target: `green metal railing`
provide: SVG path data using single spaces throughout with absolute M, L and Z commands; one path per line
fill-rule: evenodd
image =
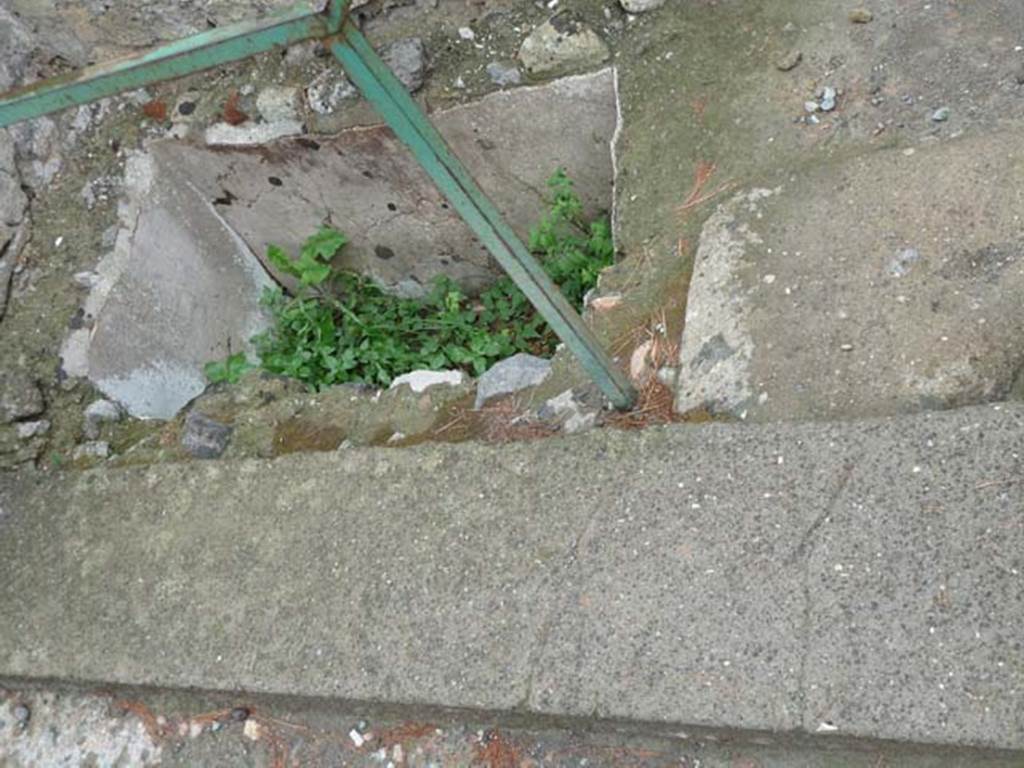
M 0 96 L 0 128 L 139 87 L 201 71 L 308 39 L 324 39 L 350 78 L 404 144 L 471 229 L 616 407 L 624 410 L 633 406 L 637 394 L 625 375 L 608 356 L 586 324 L 557 288 L 451 150 L 433 125 L 347 15 L 350 0 L 328 0 L 313 6 L 309 3 L 282 10 L 260 19 L 214 29 L 161 47 L 141 55 L 91 67 L 69 75 L 36 83 Z

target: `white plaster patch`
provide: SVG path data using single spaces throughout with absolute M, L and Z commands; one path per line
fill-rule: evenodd
M 455 370 L 439 371 L 420 370 L 411 372 L 398 377 L 393 380 L 389 388 L 393 389 L 403 385 L 408 385 L 414 393 L 421 393 L 431 386 L 440 385 L 458 386 L 463 383 L 465 376 L 463 372 Z

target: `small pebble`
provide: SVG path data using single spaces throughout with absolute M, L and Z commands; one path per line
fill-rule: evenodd
M 237 707 L 231 710 L 230 717 L 234 722 L 241 722 L 247 720 L 250 716 L 250 709 L 243 707 Z
M 944 122 L 948 120 L 951 114 L 951 110 L 947 107 L 941 107 L 933 112 L 930 119 L 934 122 Z
M 873 19 L 873 13 L 869 10 L 865 8 L 856 8 L 849 13 L 849 21 L 856 24 L 865 24 L 870 23 Z
M 496 61 L 488 64 L 485 70 L 493 83 L 502 87 L 520 84 L 522 79 L 521 74 L 516 66 Z
M 776 61 L 776 68 L 781 71 L 786 72 L 793 70 L 802 61 L 803 55 L 800 50 L 794 49 L 787 52 Z
M 836 89 L 832 87 L 825 87 L 822 92 L 820 104 L 820 109 L 825 112 L 833 111 L 836 107 L 837 93 Z
M 72 278 L 73 282 L 81 288 L 90 289 L 94 287 L 99 282 L 99 274 L 93 271 L 82 271 L 74 274 Z
M 844 352 L 849 352 L 853 351 L 854 347 L 852 344 L 847 343 L 840 346 L 840 350 Z
M 51 425 L 48 420 L 36 420 L 38 421 L 21 422 L 17 423 L 17 434 L 20 439 L 29 439 L 44 435 L 50 430 Z
M 19 703 L 14 706 L 13 711 L 14 718 L 22 728 L 26 728 L 31 718 L 31 711 L 27 705 L 23 703 Z

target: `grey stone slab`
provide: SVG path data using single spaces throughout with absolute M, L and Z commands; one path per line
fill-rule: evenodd
M 999 406 L 855 423 L 682 426 L 631 433 L 610 431 L 496 449 L 474 445 L 365 450 L 250 461 L 14 476 L 0 487 L 0 616 L 0 676 L 262 692 L 654 722 L 671 726 L 809 733 L 826 741 L 833 734 L 930 744 L 1023 748 L 1021 579 L 1024 406 Z
M 409 295 L 422 294 L 436 276 L 445 274 L 473 290 L 481 289 L 502 272 L 391 130 L 381 125 L 350 129 L 334 137 L 316 136 L 280 140 L 264 146 L 241 148 L 202 148 L 174 141 L 157 142 L 150 150 L 163 162 L 183 169 L 190 186 L 206 198 L 261 259 L 271 243 L 295 255 L 303 241 L 328 221 L 351 239 L 338 264 L 372 275 L 380 284 Z M 525 239 L 548 207 L 546 181 L 560 165 L 572 175 L 589 216 L 611 207 L 613 172 L 610 146 L 617 120 L 613 72 L 606 71 L 493 94 L 478 101 L 430 115 L 434 124 L 519 235 Z M 291 280 L 265 261 L 265 266 L 284 284 Z
M 556 517 L 549 512 L 571 478 L 540 486 L 541 469 L 515 459 L 481 478 L 479 466 L 458 449 L 421 452 L 349 452 L 321 461 L 302 459 L 269 464 L 182 466 L 74 478 L 31 501 L 30 496 L 4 497 L 2 621 L 0 648 L 5 674 L 34 675 L 66 665 L 60 676 L 78 680 L 135 681 L 167 686 L 220 687 L 272 692 L 299 691 L 356 699 L 508 709 L 525 699 L 529 649 L 566 559 L 583 510 L 564 510 Z M 115 514 L 103 521 L 95 517 L 99 500 Z M 22 546 L 32 549 L 18 564 L 12 558 Z M 70 633 L 57 643 L 52 631 Z M 40 477 L 39 494 L 51 483 Z
M 120 227 L 114 249 L 99 262 L 96 278 L 83 307 L 83 320 L 71 331 L 61 350 L 63 370 L 70 375 L 86 376 L 109 397 L 123 404 L 133 416 L 169 418 L 205 388 L 204 364 L 245 348 L 253 335 L 266 326 L 267 319 L 259 303 L 263 289 L 273 284 L 254 255 L 218 214 L 214 206 L 195 191 L 181 167 L 154 156 L 138 154 L 129 159 L 126 171 L 127 200 L 119 208 Z
M 970 736 L 977 742 L 1010 743 L 1024 733 L 1024 443 L 1019 418 L 1000 421 L 973 418 L 956 424 L 942 420 L 881 452 L 867 450 L 808 541 L 808 624 L 804 727 L 811 732 L 830 722 L 842 733 L 857 735 L 895 734 L 912 741 L 938 742 Z M 886 701 L 883 709 L 872 704 L 878 697 Z
M 683 334 L 677 408 L 683 412 L 701 408 L 753 420 L 845 418 L 876 416 L 988 402 L 1005 398 L 1024 362 L 1024 350 L 1018 342 L 1024 330 L 1024 314 L 1019 297 L 1024 287 L 1024 247 L 1019 216 L 1024 197 L 1024 142 L 1016 131 L 946 140 L 916 149 L 892 149 L 831 161 L 793 175 L 788 171 L 721 204 L 704 225 L 696 258 Z
M 635 445 L 639 459 L 631 463 L 632 477 L 600 482 L 602 498 L 577 546 L 578 563 L 572 588 L 553 615 L 530 704 L 543 712 L 722 726 L 763 730 L 795 730 L 801 728 L 805 620 L 804 563 L 794 554 L 800 534 L 811 527 L 822 506 L 837 492 L 841 469 L 860 453 L 860 435 L 853 433 L 833 442 L 814 437 L 815 451 L 800 436 L 711 428 L 699 430 L 699 445 L 680 446 L 660 435 L 642 436 Z

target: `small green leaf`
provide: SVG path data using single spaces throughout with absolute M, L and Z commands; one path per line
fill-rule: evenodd
M 267 257 L 271 264 L 283 272 L 294 277 L 299 277 L 300 273 L 298 269 L 283 249 L 275 245 L 269 245 L 267 249 Z
M 204 366 L 204 372 L 211 383 L 218 383 L 222 382 L 237 383 L 243 374 L 256 367 L 247 361 L 245 353 L 240 352 L 229 356 L 225 360 L 210 362 Z
M 306 240 L 303 245 L 300 254 L 300 258 L 308 257 L 314 260 L 329 261 L 348 243 L 347 237 L 341 232 L 329 227 L 323 227 L 317 233 Z

